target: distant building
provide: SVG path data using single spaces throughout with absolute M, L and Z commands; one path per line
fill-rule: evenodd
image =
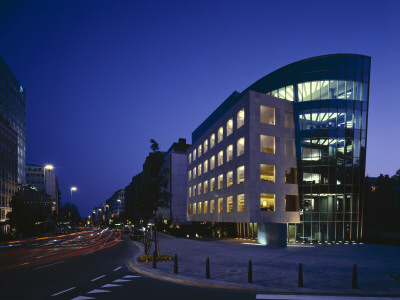
M 106 199 L 106 203 L 109 207 L 110 218 L 120 218 L 125 209 L 125 189 L 121 189 L 117 191 L 107 200 Z
M 60 194 L 58 181 L 55 172 L 52 170 L 45 169 L 43 165 L 30 164 L 26 164 L 26 183 L 32 186 L 41 191 L 45 190 L 46 194 L 50 195 L 53 204 L 52 207 L 53 213 L 58 213 L 59 199 Z
M 93 207 L 92 216 L 93 221 L 98 223 L 101 222 L 105 224 L 103 225 L 108 225 L 109 223 L 109 205 L 105 204 L 107 203 L 103 203 L 98 206 L 94 208 Z
M 128 186 L 125 187 L 125 214 L 128 220 L 123 220 L 124 222 L 129 220 L 130 222 L 134 222 L 134 221 L 138 222 L 140 221 L 140 217 L 138 213 L 139 194 L 140 186 L 140 185 L 142 181 L 143 174 L 142 172 L 132 177 L 132 179 Z

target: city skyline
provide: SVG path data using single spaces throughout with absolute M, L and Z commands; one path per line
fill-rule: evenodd
M 0 46 L 0 54 L 26 90 L 26 162 L 37 164 L 53 163 L 60 183 L 62 204 L 69 201 L 69 187 L 78 186 L 73 201 L 79 208 L 82 216 L 87 216 L 93 207 L 108 199 L 115 191 L 128 185 L 132 177 L 141 171 L 145 159 L 150 150 L 150 139 L 154 138 L 165 152 L 178 138 L 185 138 L 191 143 L 191 132 L 235 90 L 241 92 L 260 78 L 283 66 L 299 60 L 325 54 L 350 53 L 372 56 L 366 175 L 377 176 L 381 173 L 392 175 L 400 168 L 400 160 L 396 152 L 398 138 L 396 117 L 400 104 L 396 102 L 395 87 L 400 78 L 400 20 L 395 16 L 400 6 L 396 1 L 387 1 L 384 7 L 376 1 L 339 1 L 330 11 L 331 16 L 343 15 L 338 22 L 326 20 L 324 7 L 316 8 L 317 1 L 306 1 L 307 5 L 290 1 L 278 4 L 269 2 L 178 2 L 149 2 L 145 3 L 122 1 L 112 5 L 104 1 L 71 2 L 67 1 L 50 2 L 7 1 L 0 3 L 0 33 L 4 41 Z M 359 18 L 356 23 L 352 15 L 355 10 Z

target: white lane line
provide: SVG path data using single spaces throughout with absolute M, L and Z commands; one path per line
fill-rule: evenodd
M 86 253 L 81 256 L 85 256 L 95 252 L 96 251 L 91 251 L 93 252 Z
M 60 261 L 52 264 L 50 264 L 43 266 L 42 266 L 32 269 L 35 270 L 47 267 L 61 263 L 65 262 L 64 261 Z
M 139 278 L 143 276 L 131 275 L 127 275 L 122 278 Z
M 103 293 L 110 292 L 112 291 L 106 290 L 95 289 L 87 293 L 88 294 L 99 293 Z
M 60 292 L 56 293 L 50 296 L 56 296 L 69 291 L 75 289 L 75 287 L 74 287 L 67 289 Z
M 123 285 L 113 284 L 105 284 L 107 285 L 103 285 L 102 288 L 117 287 L 121 286 Z
M 81 300 L 92 299 L 96 299 L 92 297 L 81 296 L 77 296 L 79 297 L 76 297 L 70 300 Z
M 387 297 L 381 297 L 377 298 L 371 297 L 367 297 L 354 295 L 350 296 L 335 296 L 313 295 L 297 295 L 289 294 L 291 295 L 269 294 L 257 294 L 255 299 L 268 299 L 301 300 L 306 300 L 310 299 L 321 300 L 367 300 L 375 299 L 384 300 L 394 299 L 395 298 Z
M 116 271 L 122 268 L 122 266 L 120 266 L 115 269 L 112 271 Z
M 98 277 L 91 280 L 93 282 L 106 276 L 107 275 L 102 275 Z
M 128 282 L 132 280 L 121 279 L 117 279 L 117 280 L 112 281 L 116 283 L 119 282 Z

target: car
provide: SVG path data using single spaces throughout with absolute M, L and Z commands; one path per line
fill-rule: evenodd
M 143 230 L 134 228 L 131 233 L 130 236 L 131 239 L 134 240 L 140 240 L 142 239 L 144 235 L 144 231 Z

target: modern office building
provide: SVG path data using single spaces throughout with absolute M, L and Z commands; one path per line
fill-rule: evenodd
M 370 69 L 371 57 L 352 54 L 336 54 L 316 57 L 293 63 L 277 70 L 262 78 L 241 93 L 235 92 L 216 109 L 192 134 L 192 146 L 188 153 L 188 219 L 195 221 L 233 222 L 253 233 L 257 231 L 259 241 L 265 243 L 282 244 L 283 237 L 289 241 L 326 242 L 359 241 L 362 237 L 363 184 L 365 168 Z
M 120 189 L 115 192 L 114 193 L 107 201 L 106 199 L 106 203 L 109 207 L 110 218 L 120 218 L 122 213 L 125 211 L 125 191 L 124 189 Z

